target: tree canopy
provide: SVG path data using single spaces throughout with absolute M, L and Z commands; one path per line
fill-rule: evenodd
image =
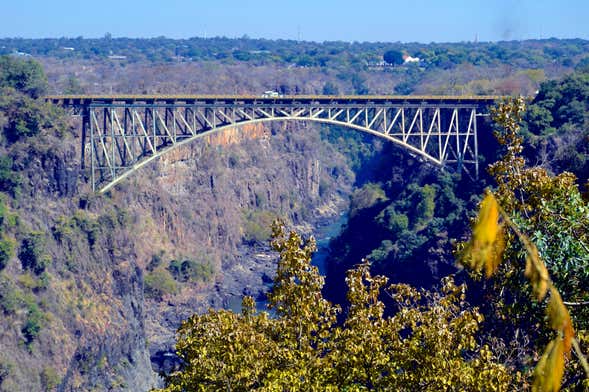
M 0 56 L 0 88 L 9 87 L 13 88 L 28 95 L 33 98 L 37 98 L 43 95 L 47 89 L 47 79 L 41 65 L 36 61 L 29 59 L 22 59 L 9 56 Z
M 529 106 L 524 118 L 523 129 L 531 147 L 526 152 L 527 157 L 538 161 L 545 167 L 557 173 L 565 170 L 574 173 L 582 183 L 589 179 L 589 118 L 587 114 L 589 110 L 589 71 L 579 71 L 565 77 L 561 80 L 550 80 L 542 84 L 538 93 Z
M 403 54 L 404 53 L 398 50 L 390 49 L 392 50 L 387 50 L 383 55 L 383 60 L 389 64 L 395 65 L 399 65 L 404 63 Z
M 445 279 L 440 293 L 417 290 L 405 284 L 388 285 L 385 276 L 371 276 L 368 262 L 364 262 L 347 273 L 348 299 L 350 304 L 341 323 L 336 320 L 341 309 L 324 299 L 321 293 L 323 278 L 310 262 L 316 246 L 313 239 L 304 242 L 297 232 L 286 233 L 280 224 L 273 227 L 273 248 L 280 253 L 274 287 L 269 297 L 269 309 L 274 313 L 256 312 L 252 297 L 244 297 L 241 315 L 223 309 L 193 316 L 181 325 L 177 347 L 183 366 L 167 378 L 167 387 L 162 391 L 215 390 L 289 390 L 298 391 L 375 390 L 426 391 L 455 390 L 505 390 L 518 377 L 496 361 L 489 347 L 479 344 L 475 336 L 483 316 L 464 302 L 464 286 L 457 286 L 450 277 Z M 385 316 L 385 304 L 380 298 L 386 294 L 398 310 L 393 316 Z
M 0 128 L 6 140 L 11 143 L 21 139 L 37 135 L 45 128 L 53 127 L 63 132 L 65 125 L 57 107 L 43 101 L 40 97 L 47 91 L 47 79 L 41 65 L 36 60 L 16 58 L 11 56 L 0 56 Z

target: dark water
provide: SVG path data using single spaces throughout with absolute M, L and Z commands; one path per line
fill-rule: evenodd
M 326 263 L 329 252 L 329 243 L 331 239 L 339 234 L 346 223 L 348 218 L 347 214 L 342 214 L 335 220 L 319 227 L 314 234 L 317 245 L 317 250 L 312 259 L 312 264 L 317 266 L 321 275 L 325 276 L 327 272 L 327 267 Z

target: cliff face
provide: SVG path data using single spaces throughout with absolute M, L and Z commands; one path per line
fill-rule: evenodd
M 146 390 L 159 383 L 155 372 L 174 362 L 169 354 L 174 342 L 174 332 L 183 318 L 211 307 L 233 307 L 244 293 L 262 297 L 274 269 L 273 259 L 265 245 L 268 234 L 268 224 L 277 216 L 309 232 L 314 223 L 344 208 L 354 178 L 342 155 L 319 137 L 319 132 L 304 125 L 279 123 L 270 128 L 254 127 L 243 132 L 235 130 L 197 142 L 173 152 L 140 171 L 107 195 L 99 196 L 92 193 L 79 168 L 79 140 L 75 132 L 59 137 L 44 135 L 11 146 L 5 153 L 13 159 L 13 169 L 21 178 L 20 192 L 14 197 L 2 197 L 6 213 L 15 218 L 12 224 L 3 224 L 4 236 L 14 243 L 14 251 L 0 274 L 0 310 L 4 313 L 0 323 L 0 389 L 14 391 L 61 390 Z
M 202 312 L 210 308 L 234 308 L 240 304 L 242 295 L 249 294 L 262 299 L 275 268 L 274 259 L 268 252 L 267 244 L 270 222 L 278 217 L 309 233 L 318 220 L 334 216 L 345 208 L 353 177 L 342 156 L 329 145 L 321 140 L 317 131 L 298 124 L 275 124 L 271 129 L 258 126 L 221 134 L 169 154 L 158 163 L 132 179 L 111 196 L 116 204 L 127 206 L 141 233 L 136 243 L 138 263 L 145 269 L 147 282 L 147 315 L 146 328 L 155 365 L 159 370 L 170 357 L 163 355 L 173 348 L 175 330 L 183 320 L 196 311 Z M 175 274 L 174 265 L 196 266 L 200 273 Z
M 7 154 L 13 161 L 13 168 L 20 178 L 20 190 L 13 199 L 4 197 L 5 216 L 11 216 L 12 223 L 3 225 L 3 237 L 14 241 L 14 251 L 6 266 L 1 272 L 0 306 L 2 311 L 0 345 L 1 390 L 12 391 L 58 390 L 62 391 L 119 389 L 146 390 L 157 383 L 146 350 L 145 321 L 143 291 L 143 273 L 135 258 L 135 246 L 128 231 L 126 212 L 105 198 L 96 197 L 83 190 L 88 187 L 80 177 L 78 141 L 70 136 L 63 138 L 43 135 L 9 147 Z

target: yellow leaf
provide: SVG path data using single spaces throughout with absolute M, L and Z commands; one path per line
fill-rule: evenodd
M 559 337 L 557 337 L 548 344 L 543 355 L 538 363 L 534 372 L 534 381 L 532 387 L 533 392 L 554 392 L 559 391 L 564 371 L 564 345 L 563 340 Z
M 481 203 L 478 217 L 473 229 L 473 237 L 462 253 L 462 263 L 477 271 L 485 268 L 486 277 L 489 277 L 495 273 L 501 261 L 505 243 L 502 226 L 499 223 L 499 208 L 497 202 L 492 193 L 488 192 Z
M 548 304 L 547 311 L 548 318 L 551 328 L 561 333 L 562 335 L 564 347 L 564 352 L 567 357 L 570 355 L 573 337 L 575 332 L 572 326 L 572 322 L 568 310 L 564 304 L 558 291 L 552 286 L 550 300 Z
M 480 252 L 475 251 L 471 240 L 465 247 L 461 254 L 461 263 L 466 266 L 467 266 L 476 271 L 480 271 L 484 264 L 484 259 L 480 256 Z
M 557 290 L 553 287 L 551 287 L 550 292 L 550 297 L 547 308 L 547 313 L 550 326 L 554 330 L 558 331 L 563 329 L 563 325 L 568 317 L 568 312 L 562 301 L 561 297 Z
M 529 277 L 532 272 L 532 267 L 533 269 L 532 262 L 529 257 L 526 257 L 526 264 L 524 272 L 524 276 Z
M 554 345 L 548 357 L 547 362 L 547 371 L 546 386 L 545 390 L 550 391 L 559 391 L 564 371 L 564 363 L 563 340 L 557 337 Z
M 534 293 L 539 302 L 545 297 L 548 288 L 549 274 L 544 264 L 540 258 L 536 247 L 532 244 L 530 244 L 531 248 L 527 255 L 526 266 L 524 274 L 530 281 Z
M 502 227 L 501 225 L 498 225 L 497 230 L 497 234 L 494 242 L 485 261 L 485 270 L 487 278 L 492 276 L 497 270 L 500 263 L 502 259 L 503 252 L 505 248 L 505 240 Z
M 498 231 L 498 218 L 499 216 L 497 203 L 493 195 L 488 191 L 481 204 L 477 221 L 473 230 L 473 234 L 475 243 L 479 243 L 483 246 L 494 242 Z
M 542 356 L 538 362 L 534 371 L 534 379 L 532 387 L 532 392 L 540 392 L 544 391 L 544 385 L 546 384 L 545 377 L 547 366 L 547 362 L 548 354 L 552 349 L 554 345 L 554 341 L 550 341 L 545 350 Z

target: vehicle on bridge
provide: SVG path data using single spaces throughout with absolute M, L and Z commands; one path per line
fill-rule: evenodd
M 262 95 L 263 98 L 278 98 L 283 97 L 283 95 L 277 92 L 272 90 L 267 90 L 269 91 L 265 91 Z

